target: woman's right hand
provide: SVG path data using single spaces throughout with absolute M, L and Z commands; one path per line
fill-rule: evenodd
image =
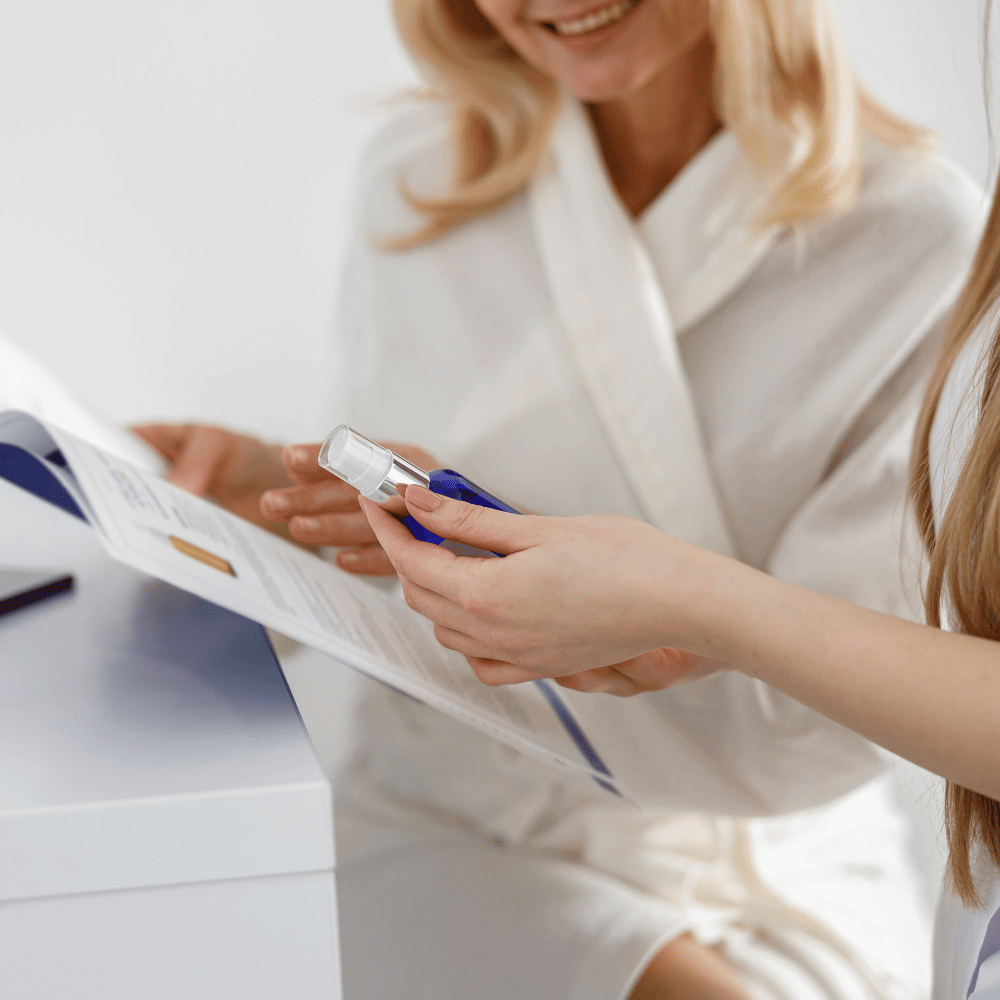
M 449 499 L 412 485 L 404 490 L 407 513 L 437 535 L 508 556 L 503 559 L 467 558 L 418 540 L 380 505 L 362 499 L 363 508 L 400 577 L 407 604 L 433 622 L 439 643 L 464 655 L 480 680 L 489 685 L 517 683 L 548 677 L 577 690 L 627 696 L 701 678 L 727 668 L 696 625 L 701 598 L 693 597 L 692 585 L 706 577 L 713 582 L 742 564 L 686 544 L 637 519 L 604 515 L 562 518 L 515 515 Z
M 395 569 L 379 543 L 358 502 L 359 492 L 318 465 L 319 443 L 291 445 L 285 448 L 281 456 L 286 471 L 294 486 L 269 490 L 260 499 L 260 514 L 271 522 L 286 522 L 290 536 L 304 545 L 342 547 L 335 560 L 342 570 L 360 575 L 379 576 L 395 576 Z M 392 450 L 423 469 L 434 469 L 440 465 L 431 455 L 416 446 L 386 443 Z
M 170 462 L 168 481 L 199 496 L 208 495 L 238 516 L 272 530 L 280 530 L 261 513 L 260 495 L 267 490 L 293 483 L 281 460 L 281 446 L 266 444 L 252 437 L 237 434 L 220 427 L 200 424 L 173 424 L 151 423 L 133 426 L 131 430 L 150 444 Z

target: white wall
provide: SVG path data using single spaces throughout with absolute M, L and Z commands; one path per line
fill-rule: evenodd
M 371 127 L 373 99 L 412 77 L 391 29 L 383 0 L 181 0 L 159 5 L 140 0 L 36 0 L 6 7 L 0 43 L 0 329 L 44 359 L 76 390 L 115 418 L 198 415 L 282 438 L 319 434 L 325 429 L 327 320 L 334 291 L 351 167 L 364 133 Z
M 160 6 L 141 0 L 37 0 L 7 7 L 0 42 L 0 328 L 55 368 L 75 390 L 115 418 L 196 416 L 252 429 L 271 438 L 321 435 L 327 422 L 326 322 L 334 293 L 352 163 L 373 120 L 376 100 L 413 77 L 391 30 L 387 0 L 181 0 Z M 979 81 L 976 0 L 840 0 L 843 22 L 865 79 L 896 108 L 941 130 L 945 148 L 980 178 L 985 177 L 986 159 Z
M 942 149 L 967 169 L 979 183 L 986 184 L 989 161 L 981 57 L 981 0 L 834 0 L 859 73 L 867 87 L 896 111 L 939 132 Z

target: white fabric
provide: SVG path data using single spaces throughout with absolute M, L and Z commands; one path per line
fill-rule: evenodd
M 952 494 L 974 436 L 982 394 L 985 356 L 992 342 L 1000 314 L 995 307 L 961 350 L 946 380 L 932 426 L 929 444 L 932 503 L 936 524 L 940 522 Z M 940 898 L 934 933 L 934 979 L 933 1000 L 965 1000 L 977 965 L 988 925 L 1000 906 L 1000 876 L 983 860 L 979 860 L 978 875 L 985 906 L 980 910 L 967 910 L 955 895 L 945 891 Z M 1000 957 L 999 953 L 987 959 L 980 968 L 975 990 L 971 994 L 972 1000 L 1000 1000 Z
M 18 409 L 64 429 L 148 471 L 162 473 L 165 468 L 162 458 L 144 441 L 114 423 L 99 416 L 85 406 L 33 357 L 9 339 L 0 335 L 0 410 Z
M 372 237 L 405 233 L 420 223 L 400 195 L 401 186 L 432 195 L 448 176 L 447 126 L 431 112 L 404 117 L 377 139 L 367 160 L 337 333 L 344 401 L 336 416 L 371 437 L 412 441 L 524 508 L 543 513 L 613 512 L 639 517 L 784 578 L 885 610 L 902 610 L 898 532 L 913 420 L 932 339 L 963 278 L 977 226 L 978 192 L 948 164 L 866 144 L 862 195 L 854 211 L 804 224 L 797 233 L 753 225 L 764 191 L 732 135 L 721 133 L 637 221 L 629 220 L 608 182 L 585 114 L 568 102 L 531 191 L 440 239 L 404 254 L 381 251 Z M 633 812 L 391 692 L 373 689 L 359 713 L 359 748 L 340 785 L 337 809 L 345 973 L 351 998 L 395 996 L 402 981 L 409 997 L 622 998 L 660 944 L 687 930 L 727 951 L 758 998 L 920 997 L 926 993 L 929 940 L 911 875 L 903 866 L 899 818 L 871 782 L 887 757 L 866 741 L 755 681 L 729 673 L 633 700 L 569 695 L 611 766 L 639 796 L 645 810 Z
M 956 895 L 946 891 L 940 897 L 935 920 L 932 1000 L 998 1000 L 1000 996 L 1000 953 L 996 953 L 985 960 L 979 970 L 974 990 L 970 993 L 969 988 L 976 970 L 987 927 L 1000 906 L 1000 878 L 983 863 L 978 880 L 984 905 L 982 910 L 968 910 Z

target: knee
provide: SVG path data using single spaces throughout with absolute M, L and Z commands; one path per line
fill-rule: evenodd
M 630 994 L 630 1000 L 752 1000 L 741 983 L 734 967 L 716 951 L 700 944 L 688 933 L 669 942 L 656 954 Z

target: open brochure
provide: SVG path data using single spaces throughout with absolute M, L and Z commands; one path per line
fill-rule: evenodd
M 112 558 L 284 633 L 539 760 L 571 774 L 592 778 L 610 793 L 628 795 L 609 772 L 555 686 L 546 681 L 494 689 L 480 683 L 461 655 L 438 645 L 430 623 L 407 607 L 398 592 L 379 589 L 342 571 L 309 552 L 64 431 L 18 410 L 0 412 L 0 476 L 90 522 Z

